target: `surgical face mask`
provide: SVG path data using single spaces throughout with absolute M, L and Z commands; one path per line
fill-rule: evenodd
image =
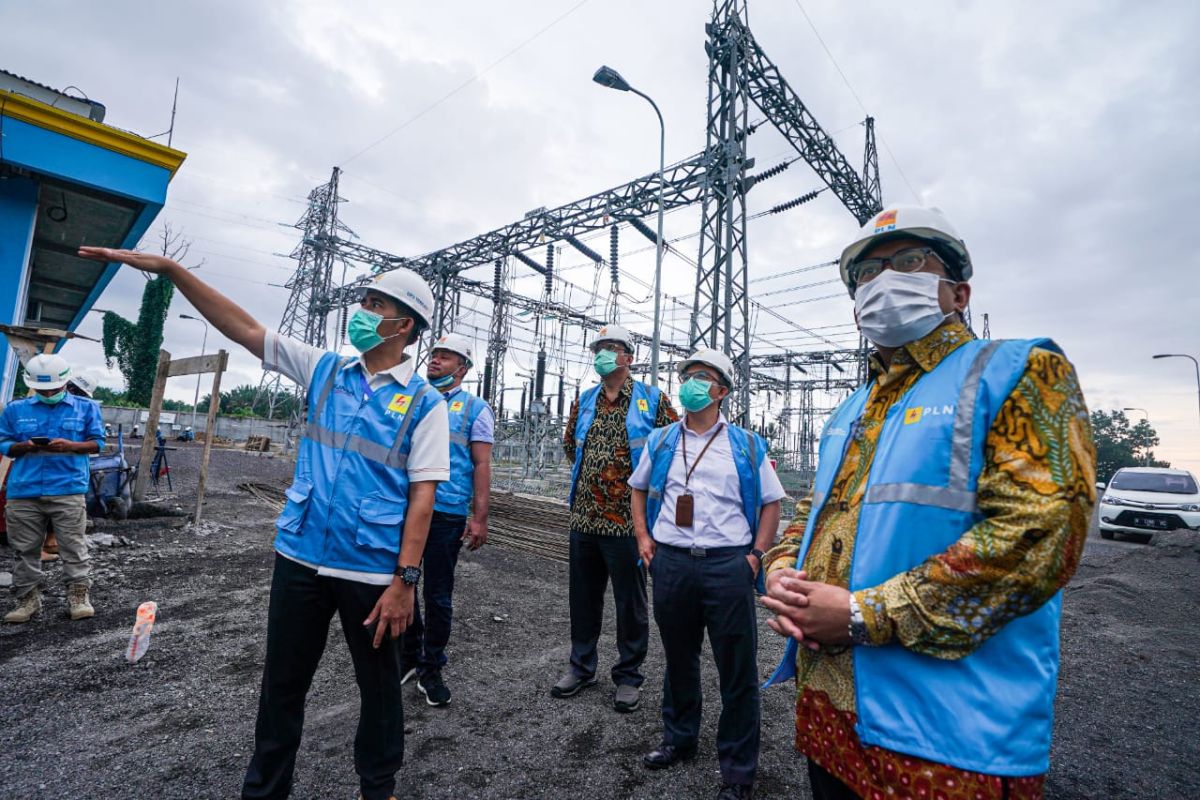
M 894 348 L 920 339 L 931 332 L 950 316 L 942 311 L 939 300 L 940 282 L 957 283 L 929 272 L 903 273 L 888 269 L 857 289 L 855 297 L 855 308 L 859 326 L 864 336 L 876 346 Z
M 595 354 L 594 361 L 594 369 L 602 378 L 610 374 L 618 368 L 617 359 L 617 354 L 609 350 L 600 350 Z
M 678 397 L 682 406 L 689 412 L 696 413 L 706 408 L 715 401 L 710 397 L 710 390 L 714 383 L 698 378 L 690 378 L 680 386 Z
M 406 318 L 405 317 L 389 318 L 385 319 L 381 315 L 359 308 L 354 311 L 348 322 L 347 333 L 351 343 L 359 352 L 364 353 L 377 346 L 387 339 L 393 338 L 400 334 L 394 334 L 388 337 L 382 337 L 377 330 L 379 324 L 383 321 L 393 321 Z
M 450 387 L 454 381 L 454 377 L 453 373 L 451 373 L 438 378 L 430 377 L 428 378 L 428 382 L 437 389 L 441 390 Z
M 40 394 L 35 395 L 39 401 L 51 405 L 59 404 L 66 396 L 66 391 L 64 390 L 48 396 Z

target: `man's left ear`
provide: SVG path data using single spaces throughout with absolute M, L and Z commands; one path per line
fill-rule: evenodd
M 965 282 L 960 282 L 954 286 L 955 308 L 960 314 L 964 312 L 969 305 L 971 293 L 971 287 L 969 283 Z

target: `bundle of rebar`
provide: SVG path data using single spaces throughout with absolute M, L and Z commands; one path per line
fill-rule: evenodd
M 569 558 L 569 509 L 564 501 L 528 494 L 495 492 L 491 495 L 488 542 L 566 563 Z

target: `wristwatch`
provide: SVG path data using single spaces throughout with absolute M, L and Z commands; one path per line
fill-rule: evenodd
M 419 567 L 411 566 L 397 566 L 394 572 L 395 575 L 400 577 L 404 584 L 410 586 L 414 586 L 419 582 L 421 571 Z
M 854 595 L 850 593 L 849 602 L 850 617 L 849 628 L 849 635 L 854 645 L 865 645 L 870 643 L 868 630 L 860 607 Z
M 753 556 L 758 560 L 760 568 L 761 568 L 763 559 L 765 555 L 764 551 L 760 549 L 753 549 L 749 554 Z

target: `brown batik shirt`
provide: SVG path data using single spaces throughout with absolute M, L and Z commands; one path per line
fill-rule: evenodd
M 628 375 L 615 401 L 609 401 L 603 387 L 597 394 L 595 418 L 586 436 L 573 506 L 570 515 L 570 529 L 585 534 L 615 536 L 630 536 L 634 534 L 631 513 L 631 490 L 627 482 L 633 471 L 626 422 L 633 391 L 633 378 Z M 578 411 L 578 400 L 572 407 L 565 429 L 563 444 L 569 462 L 574 463 L 576 446 L 575 430 Z M 654 427 L 662 427 L 679 420 L 678 416 L 665 392 L 660 395 Z

